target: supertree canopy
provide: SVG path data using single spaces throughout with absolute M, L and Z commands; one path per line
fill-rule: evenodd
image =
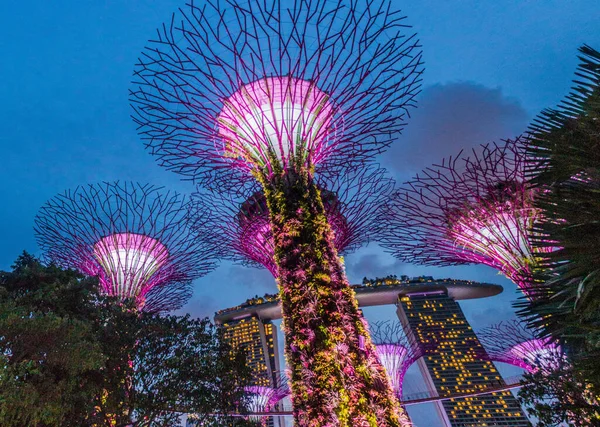
M 134 117 L 147 144 L 163 165 L 175 171 L 195 178 L 222 168 L 269 173 L 282 169 L 339 164 L 380 151 L 392 141 L 403 127 L 407 111 L 420 87 L 421 55 L 416 38 L 404 34 L 408 27 L 399 11 L 393 10 L 391 2 L 380 0 L 309 0 L 301 2 L 274 0 L 259 2 L 216 1 L 190 2 L 190 4 L 157 32 L 137 64 L 131 98 L 135 111 Z
M 242 263 L 249 266 L 266 268 L 277 278 L 277 269 L 274 258 L 275 249 L 266 199 L 261 188 L 256 184 L 248 189 L 248 194 L 234 195 L 227 193 L 199 192 L 194 195 L 194 205 L 192 210 L 198 218 L 198 227 L 192 226 L 198 235 L 219 252 L 219 257 Z M 386 175 L 386 170 L 372 166 L 367 166 L 344 174 L 325 177 L 321 175 L 317 181 L 328 222 L 334 234 L 334 246 L 340 254 L 344 255 L 349 253 L 368 242 L 373 232 L 379 207 L 387 202 L 393 191 L 394 181 Z
M 183 305 L 191 295 L 191 281 L 210 271 L 214 265 L 208 255 L 208 251 L 189 232 L 189 202 L 177 193 L 163 192 L 158 187 L 128 183 L 104 183 L 96 185 L 83 186 L 56 196 L 42 207 L 35 220 L 36 237 L 39 245 L 50 260 L 63 267 L 76 269 L 87 275 L 98 277 L 103 293 L 125 299 L 134 299 L 138 308 L 152 312 L 173 310 Z
M 393 388 L 400 400 L 402 396 L 404 377 L 409 367 L 425 354 L 424 349 L 415 342 L 406 336 L 400 323 L 378 322 L 372 325 L 371 334 L 380 360 L 386 369 Z
M 539 338 L 521 322 L 517 320 L 507 321 L 483 329 L 477 332 L 478 337 L 484 347 L 488 357 L 493 361 L 501 362 L 520 367 L 530 372 L 540 369 L 549 371 L 565 357 L 560 346 L 549 338 Z
M 252 413 L 266 413 L 272 410 L 276 404 L 290 394 L 290 390 L 284 378 L 279 378 L 274 387 L 266 386 L 247 386 L 243 388 L 248 399 L 248 410 Z M 255 415 L 250 417 L 255 420 L 262 420 L 264 426 L 267 420 L 264 416 Z
M 157 32 L 137 64 L 131 98 L 140 133 L 163 166 L 193 178 L 202 186 L 230 191 L 242 182 L 256 180 L 262 187 L 268 211 L 283 312 L 283 323 L 295 421 L 298 426 L 397 426 L 408 422 L 385 376 L 339 258 L 315 175 L 336 173 L 344 166 L 362 167 L 361 163 L 387 147 L 399 134 L 420 84 L 421 55 L 415 35 L 407 37 L 404 19 L 388 0 L 307 0 L 299 2 L 272 0 L 239 4 L 234 0 L 193 2 Z
M 405 184 L 394 196 L 392 202 L 382 211 L 382 226 L 381 241 L 395 256 L 405 261 L 433 265 L 451 265 L 471 263 L 485 264 L 499 270 L 520 287 L 526 295 L 532 284 L 531 274 L 540 250 L 532 248 L 531 237 L 533 226 L 540 218 L 540 210 L 533 206 L 534 189 L 529 188 L 524 178 L 525 156 L 521 139 L 516 139 L 500 144 L 483 145 L 481 150 L 473 149 L 473 156 L 451 158 L 424 170 L 421 174 Z

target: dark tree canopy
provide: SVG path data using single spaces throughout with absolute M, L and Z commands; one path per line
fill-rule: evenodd
M 577 370 L 582 371 L 590 383 L 600 386 L 600 365 L 597 361 L 600 356 L 600 222 L 600 99 L 600 52 L 584 45 L 580 50 L 580 63 L 572 91 L 557 108 L 544 110 L 532 125 L 528 154 L 534 161 L 530 164 L 528 173 L 533 183 L 543 189 L 535 203 L 543 212 L 544 220 L 540 222 L 533 244 L 539 247 L 551 246 L 555 249 L 544 256 L 536 273 L 537 296 L 533 301 L 521 303 L 522 313 L 547 334 L 564 343 Z
M 530 373 L 525 373 L 523 381 L 524 385 L 519 392 L 520 401 L 527 407 L 527 412 L 538 420 L 537 427 L 552 427 L 562 425 L 566 422 L 573 426 L 580 427 L 598 426 L 600 414 L 598 403 L 593 396 L 599 391 L 591 385 L 585 386 L 586 377 L 579 371 L 565 358 L 546 360 L 541 358 L 537 364 L 538 369 Z
M 10 272 L 0 272 L 0 390 L 0 426 L 78 426 L 85 425 L 108 426 L 176 426 L 181 412 L 197 413 L 206 424 L 222 422 L 224 418 L 215 415 L 240 411 L 244 402 L 243 387 L 249 374 L 243 360 L 219 339 L 219 331 L 206 319 L 198 320 L 187 317 L 161 316 L 135 310 L 135 302 L 104 296 L 99 291 L 97 280 L 51 265 L 47 266 L 25 252 L 18 258 Z M 246 425 L 243 419 L 232 420 L 232 425 Z

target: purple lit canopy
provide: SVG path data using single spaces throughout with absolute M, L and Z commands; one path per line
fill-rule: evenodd
M 179 194 L 171 192 L 163 192 L 161 188 L 130 183 L 104 183 L 96 185 L 83 186 L 56 196 L 42 207 L 35 220 L 35 227 L 38 243 L 50 260 L 65 268 L 74 268 L 85 274 L 98 277 L 103 292 L 108 295 L 134 299 L 139 308 L 149 311 L 168 311 L 182 306 L 191 294 L 191 281 L 213 269 L 213 263 L 200 243 L 192 237 L 187 226 L 189 215 L 189 202 Z
M 547 338 L 541 339 L 536 337 L 534 333 L 518 320 L 503 322 L 483 329 L 477 332 L 477 336 L 484 347 L 488 357 L 493 361 L 501 362 L 520 367 L 532 373 L 540 368 L 549 370 L 564 357 L 560 346 Z
M 381 322 L 376 322 L 371 329 L 371 335 L 377 351 L 379 359 L 386 370 L 394 390 L 400 400 L 402 400 L 403 381 L 406 373 L 410 366 L 423 356 L 425 352 L 417 343 L 407 337 L 399 323 Z
M 193 211 L 198 220 L 193 226 L 199 237 L 205 241 L 207 246 L 213 246 L 218 257 L 236 261 L 249 266 L 266 268 L 276 277 L 276 266 L 274 260 L 274 246 L 266 200 L 258 185 L 248 186 L 246 192 L 238 196 L 225 193 L 201 192 L 195 193 L 193 199 Z M 339 253 L 343 255 L 351 252 L 368 242 L 372 236 L 379 207 L 390 198 L 394 188 L 394 183 L 385 170 L 372 165 L 336 176 L 320 176 L 317 180 L 328 221 L 334 232 L 334 244 Z
M 381 217 L 382 230 L 381 237 L 382 244 L 395 256 L 405 261 L 430 265 L 451 265 L 473 263 L 488 265 L 499 270 L 521 288 L 526 295 L 531 284 L 531 268 L 536 262 L 536 249 L 532 248 L 531 237 L 534 223 L 539 219 L 540 211 L 533 206 L 532 200 L 535 194 L 526 184 L 524 178 L 525 155 L 521 139 L 506 141 L 502 144 L 488 144 L 473 150 L 471 157 L 456 157 L 443 160 L 441 164 L 430 167 L 402 186 L 395 195 L 393 201 L 383 211 Z
M 381 151 L 395 139 L 405 124 L 406 113 L 420 87 L 421 55 L 415 35 L 405 36 L 408 27 L 399 11 L 391 10 L 389 2 L 308 0 L 298 4 L 281 0 L 261 2 L 213 1 L 207 0 L 202 5 L 191 3 L 160 30 L 144 51 L 135 69 L 134 85 L 130 97 L 135 110 L 134 118 L 148 147 L 167 168 L 193 178 L 203 177 L 202 184 L 208 184 L 213 171 L 225 168 L 241 171 L 240 179 L 250 179 L 249 171 L 260 170 L 269 174 L 276 170 L 286 170 L 293 164 L 307 167 L 346 164 L 354 158 L 368 156 Z

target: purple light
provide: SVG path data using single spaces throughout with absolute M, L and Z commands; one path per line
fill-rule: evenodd
M 513 363 L 510 364 L 522 367 L 530 372 L 536 371 L 539 365 L 541 369 L 550 371 L 553 367 L 557 367 L 559 362 L 559 358 L 562 353 L 561 347 L 558 345 L 549 341 L 549 339 L 533 339 L 515 345 L 507 351 L 507 361 L 512 357 Z
M 102 268 L 102 272 L 86 271 L 87 274 L 94 275 L 98 274 L 100 282 L 106 294 L 130 298 L 137 298 L 141 303 L 149 290 L 154 287 L 156 278 L 152 277 L 168 260 L 168 250 L 157 240 L 143 235 L 128 233 L 117 233 L 101 239 L 94 246 L 94 255 Z
M 153 312 L 168 311 L 181 307 L 191 295 L 191 281 L 205 274 L 214 267 L 211 255 L 205 246 L 191 234 L 188 227 L 189 217 L 189 202 L 176 193 L 162 192 L 160 188 L 136 184 L 104 183 L 82 187 L 56 196 L 42 207 L 35 220 L 36 238 L 49 259 L 65 268 L 74 268 L 85 274 L 98 277 L 101 290 L 108 295 L 135 299 L 138 308 Z
M 402 386 L 405 373 L 414 361 L 408 358 L 408 352 L 406 348 L 400 345 L 388 344 L 375 345 L 380 360 L 387 372 L 394 390 L 400 399 L 402 395 Z
M 420 87 L 422 67 L 419 43 L 414 35 L 406 35 L 407 27 L 399 11 L 380 2 L 360 4 L 310 0 L 299 3 L 276 0 L 272 2 L 210 2 L 202 5 L 191 3 L 177 13 L 173 21 L 160 28 L 139 59 L 130 96 L 134 111 L 133 116 L 147 145 L 165 167 L 199 181 L 203 186 L 235 188 L 239 180 L 253 180 L 249 171 L 273 172 L 274 161 L 287 170 L 293 157 L 293 164 L 330 171 L 332 167 L 361 164 L 363 160 L 378 153 L 399 136 Z M 222 174 L 233 168 L 243 173 L 223 179 Z
M 244 169 L 263 168 L 276 159 L 282 169 L 287 169 L 288 163 L 294 158 L 304 158 L 307 165 L 318 164 L 327 154 L 328 138 L 332 132 L 333 110 L 328 101 L 329 97 L 318 89 L 313 83 L 289 77 L 265 78 L 243 86 L 225 101 L 224 106 L 217 118 L 219 125 L 219 135 L 224 143 L 221 149 L 224 156 L 233 159 L 235 165 Z
M 257 386 L 247 386 L 243 388 L 248 398 L 248 410 L 252 413 L 265 413 L 271 411 L 277 403 L 290 394 L 290 390 L 284 382 L 279 387 Z M 250 416 L 250 419 L 257 420 L 255 421 L 261 420 L 262 416 Z
M 243 263 L 250 266 L 267 268 L 275 277 L 277 272 L 273 257 L 274 245 L 268 209 L 261 189 L 257 186 L 250 186 L 241 191 L 239 196 L 220 192 L 198 192 L 194 194 L 194 207 L 192 211 L 197 219 L 194 228 L 207 247 L 214 246 L 214 253 L 220 257 Z M 384 169 L 368 166 L 333 177 L 320 177 L 318 184 L 327 219 L 334 233 L 334 245 L 340 255 L 346 255 L 369 241 L 376 228 L 376 217 L 381 206 L 387 202 L 394 189 L 394 183 Z
M 277 270 L 274 259 L 274 243 L 266 201 L 261 192 L 255 194 L 243 204 L 238 217 L 240 232 L 239 244 L 241 253 L 247 258 L 267 268 L 277 278 Z M 321 193 L 328 221 L 335 235 L 334 244 L 338 251 L 343 252 L 351 241 L 350 230 L 344 217 L 340 211 L 336 196 L 332 193 L 322 190 Z
M 560 346 L 548 338 L 536 338 L 534 333 L 518 320 L 506 321 L 483 329 L 476 333 L 486 352 L 482 357 L 519 367 L 530 372 L 534 372 L 538 369 L 551 371 L 565 357 Z
M 402 401 L 403 381 L 407 370 L 420 358 L 425 354 L 424 350 L 417 344 L 408 338 L 403 331 L 402 325 L 398 323 L 382 322 L 378 322 L 373 325 L 371 334 L 374 342 L 379 360 L 385 368 L 393 388 L 398 398 Z
M 453 265 L 469 263 L 483 264 L 497 269 L 514 282 L 527 294 L 532 282 L 531 276 L 532 268 L 542 254 L 554 249 L 533 247 L 531 240 L 534 225 L 540 218 L 540 211 L 533 206 L 534 191 L 526 186 L 524 172 L 525 161 L 524 144 L 519 139 L 501 144 L 484 145 L 469 158 L 450 158 L 437 165 L 428 168 L 398 191 L 390 205 L 383 209 L 381 216 L 381 239 L 384 246 L 403 261 L 432 265 Z

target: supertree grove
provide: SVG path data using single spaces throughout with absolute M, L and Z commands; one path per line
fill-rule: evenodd
M 517 320 L 507 321 L 483 329 L 477 332 L 477 336 L 484 347 L 487 357 L 493 361 L 505 363 L 522 368 L 529 372 L 534 372 L 539 369 L 550 371 L 565 357 L 560 346 L 549 338 L 539 338 L 523 323 Z
M 430 265 L 452 265 L 474 263 L 483 264 L 497 269 L 519 286 L 524 293 L 531 298 L 532 278 L 532 267 L 537 261 L 540 251 L 551 251 L 552 247 L 532 248 L 531 238 L 534 225 L 540 218 L 540 210 L 533 206 L 534 190 L 530 188 L 524 178 L 525 154 L 522 139 L 506 140 L 503 144 L 486 144 L 479 149 L 474 149 L 471 157 L 458 156 L 428 168 L 399 189 L 392 201 L 382 212 L 381 242 L 393 255 L 405 261 Z
M 381 362 L 385 367 L 391 382 L 393 388 L 400 400 L 402 397 L 404 376 L 409 368 L 420 358 L 425 354 L 425 350 L 415 342 L 406 336 L 400 323 L 378 322 L 373 324 L 371 331 L 371 335 Z
M 250 266 L 266 268 L 277 278 L 277 272 L 274 257 L 275 250 L 265 198 L 260 186 L 249 187 L 248 195 L 234 195 L 229 193 L 199 192 L 194 195 L 194 205 L 192 210 L 198 218 L 198 227 L 192 227 L 207 245 L 213 245 L 220 258 L 228 259 Z M 385 203 L 392 194 L 394 186 L 393 180 L 387 176 L 385 170 L 377 167 L 369 166 L 343 174 L 325 177 L 320 175 L 316 180 L 321 196 L 328 222 L 334 234 L 334 245 L 339 254 L 346 255 L 369 241 L 374 229 L 379 207 Z
M 191 281 L 209 272 L 215 265 L 208 252 L 189 231 L 189 202 L 182 196 L 173 192 L 163 192 L 159 187 L 129 183 L 116 183 L 82 186 L 58 195 L 46 203 L 35 218 L 35 230 L 38 243 L 49 259 L 62 267 L 76 269 L 87 275 L 98 277 L 100 286 L 104 294 L 134 300 L 137 308 L 152 312 L 168 311 L 181 307 L 191 295 Z
M 196 180 L 200 185 L 225 192 L 255 179 L 261 185 L 269 215 L 283 314 L 283 328 L 286 339 L 285 353 L 289 368 L 294 420 L 298 426 L 399 426 L 409 423 L 387 380 L 339 258 L 315 175 L 334 174 L 346 166 L 363 167 L 362 163 L 387 147 L 399 134 L 420 85 L 421 55 L 415 35 L 406 37 L 404 19 L 388 0 L 309 0 L 298 2 L 275 0 L 238 4 L 232 0 L 217 1 L 207 0 L 200 5 L 192 2 L 159 31 L 142 55 L 136 67 L 131 99 L 140 134 L 162 165 Z

